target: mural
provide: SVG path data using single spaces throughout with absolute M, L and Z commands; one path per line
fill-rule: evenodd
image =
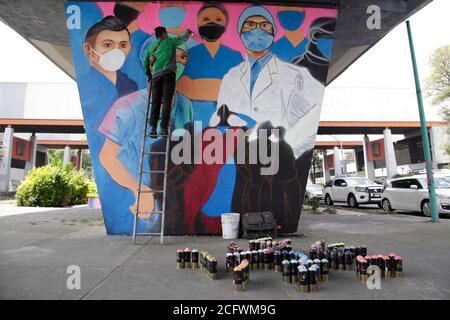
M 292 6 L 254 5 L 247 3 L 162 1 L 158 2 L 66 2 L 66 15 L 85 126 L 106 227 L 108 234 L 131 234 L 137 194 L 139 160 L 148 98 L 148 81 L 143 67 L 147 50 L 156 40 L 153 29 L 165 25 L 170 37 L 180 36 L 189 27 L 195 34 L 176 49 L 176 92 L 171 113 L 171 155 L 169 166 L 165 232 L 171 234 L 217 234 L 221 233 L 220 214 L 229 212 L 273 211 L 283 233 L 296 232 L 319 119 L 329 61 L 331 57 L 337 10 L 331 9 Z M 158 232 L 160 227 L 160 216 L 152 211 L 161 209 L 161 194 L 146 193 L 141 195 L 142 211 L 137 232 Z M 164 176 L 154 173 L 143 175 L 143 189 L 161 189 Z M 164 155 L 147 156 L 143 159 L 144 171 L 164 168 Z M 166 140 L 148 137 L 146 151 L 164 151 Z

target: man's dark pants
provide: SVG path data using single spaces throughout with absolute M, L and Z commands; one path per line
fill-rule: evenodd
M 175 91 L 176 79 L 176 75 L 174 72 L 172 72 L 157 77 L 152 80 L 152 104 L 150 121 L 150 125 L 156 129 L 158 120 L 159 119 L 161 103 L 163 102 L 161 124 L 160 122 L 161 129 L 167 129 L 170 119 L 170 115 L 172 103 L 173 96 Z

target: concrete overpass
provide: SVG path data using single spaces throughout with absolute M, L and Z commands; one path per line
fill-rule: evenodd
M 305 0 L 301 1 L 291 0 L 283 0 L 275 3 L 322 6 L 327 7 L 338 7 L 339 11 L 335 34 L 333 56 L 329 70 L 327 82 L 329 83 L 335 79 L 362 55 L 399 24 L 433 0 L 345 0 Z M 27 40 L 70 76 L 75 80 L 75 76 L 64 12 L 64 0 L 18 0 L 14 1 L 0 0 L 0 20 L 8 25 Z M 367 7 L 377 4 L 381 10 L 382 23 L 380 29 L 368 30 L 367 25 Z M 265 1 L 261 0 L 257 3 L 272 3 L 275 1 Z M 235 2 L 255 2 L 257 1 L 241 0 Z

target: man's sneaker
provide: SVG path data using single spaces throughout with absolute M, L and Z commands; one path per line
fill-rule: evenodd
M 152 137 L 156 137 L 157 135 L 156 128 L 152 126 L 150 130 L 150 136 Z

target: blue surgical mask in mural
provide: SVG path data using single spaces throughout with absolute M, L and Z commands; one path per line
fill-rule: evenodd
M 317 47 L 324 57 L 328 60 L 330 60 L 332 55 L 332 52 L 333 40 L 328 38 L 321 38 L 317 39 Z
M 305 16 L 304 12 L 294 11 L 279 11 L 277 15 L 279 21 L 282 27 L 287 30 L 292 31 L 296 30 L 303 24 L 305 17 Z
M 241 39 L 245 47 L 250 50 L 256 52 L 260 52 L 268 48 L 272 45 L 274 39 L 273 35 L 263 30 L 258 27 L 254 29 L 241 34 Z
M 160 21 L 163 26 L 167 28 L 176 28 L 182 25 L 185 20 L 186 16 L 186 10 L 178 7 L 167 7 L 169 8 L 164 8 L 159 11 Z

